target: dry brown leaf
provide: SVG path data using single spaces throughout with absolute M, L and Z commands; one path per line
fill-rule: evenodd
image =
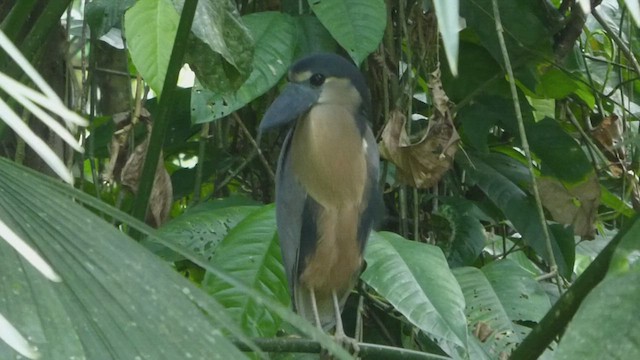
M 612 114 L 609 116 L 604 118 L 602 122 L 592 130 L 592 134 L 597 141 L 608 151 L 612 152 L 616 152 L 616 148 L 623 142 L 623 131 L 621 122 L 618 119 L 618 115 Z
M 121 172 L 128 159 L 129 137 L 133 130 L 133 126 L 131 116 L 131 111 L 113 114 L 112 119 L 117 129 L 113 135 L 109 147 L 110 160 L 103 171 L 101 175 L 102 180 L 107 183 L 111 183 L 120 178 Z M 138 120 L 146 124 L 151 124 L 151 114 L 143 107 Z
M 439 70 L 436 70 L 430 77 L 429 86 L 432 92 L 433 102 L 435 106 L 434 114 L 429 120 L 429 125 L 419 141 L 412 145 L 405 128 L 406 118 L 400 111 L 394 109 L 383 131 L 380 146 L 380 151 L 382 156 L 396 165 L 400 181 L 418 188 L 427 188 L 433 186 L 440 180 L 444 173 L 450 169 L 456 152 L 459 136 L 453 124 L 449 100 L 442 88 Z
M 485 342 L 494 331 L 491 327 L 490 325 L 485 322 L 479 321 L 476 325 L 474 329 L 473 334 L 476 338 L 480 340 L 480 342 Z
M 544 177 L 538 180 L 538 185 L 542 202 L 544 206 L 549 212 L 554 220 L 562 224 L 573 225 L 575 234 L 587 239 L 593 239 L 595 235 L 595 221 L 600 198 L 600 187 L 595 173 L 585 181 L 577 185 L 570 188 L 567 187 L 557 179 Z
M 170 176 L 163 164 L 163 155 L 161 151 L 155 175 L 153 186 L 149 201 L 149 209 L 150 213 L 147 217 L 147 223 L 155 227 L 159 227 L 168 220 L 173 198 L 172 187 Z M 127 161 L 121 173 L 121 183 L 130 189 L 135 195 L 137 192 L 140 178 L 146 155 L 149 140 L 147 138 L 144 142 L 137 146 Z
M 130 139 L 133 133 L 134 124 L 131 118 L 131 112 L 124 112 L 113 115 L 112 119 L 118 129 L 114 133 L 110 145 L 110 157 L 109 162 L 102 174 L 102 180 L 110 183 L 119 179 L 121 184 L 129 189 L 136 195 L 148 144 L 148 137 L 140 144 L 134 150 L 128 158 Z M 151 226 L 158 227 L 165 223 L 168 219 L 173 197 L 171 179 L 162 162 L 159 161 L 149 202 L 149 213 L 145 221 Z M 151 133 L 151 115 L 146 109 L 142 108 L 138 120 L 147 125 L 147 134 Z M 160 159 L 164 158 L 160 153 Z

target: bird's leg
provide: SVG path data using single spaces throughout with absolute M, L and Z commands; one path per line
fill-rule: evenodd
M 313 288 L 309 288 L 311 302 L 312 308 L 313 313 L 316 325 L 320 330 L 324 330 L 321 323 L 318 309 L 316 300 L 315 291 Z
M 338 297 L 334 289 L 332 293 L 333 304 L 335 313 L 336 321 L 336 326 L 335 330 L 334 335 L 335 340 L 342 346 L 350 352 L 357 358 L 357 354 L 359 353 L 359 347 L 356 339 L 348 337 L 344 331 L 343 325 L 341 317 L 341 311 Z

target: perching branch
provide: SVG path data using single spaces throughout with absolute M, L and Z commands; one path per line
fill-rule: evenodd
M 414 360 L 446 360 L 450 359 L 449 357 L 406 349 L 375 344 L 365 343 L 358 343 L 359 348 L 358 357 L 362 359 Z M 313 340 L 297 338 L 264 338 L 262 339 L 252 339 L 253 343 L 266 353 L 320 353 L 322 349 L 319 343 Z M 235 340 L 233 344 L 243 351 L 250 351 L 248 347 L 243 343 Z

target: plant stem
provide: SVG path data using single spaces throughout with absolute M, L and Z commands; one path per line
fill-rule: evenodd
M 141 220 L 145 218 L 161 150 L 162 149 L 163 141 L 169 122 L 168 112 L 173 100 L 179 73 L 182 66 L 184 55 L 186 51 L 188 41 L 185 41 L 189 35 L 198 2 L 198 0 L 185 0 L 177 30 L 175 39 L 161 95 L 159 99 L 157 111 L 154 121 L 146 154 L 137 194 L 133 207 L 132 215 Z
M 640 65 L 635 57 L 629 48 L 613 29 L 609 26 L 596 9 L 592 9 L 592 14 L 605 31 L 622 52 L 628 60 L 632 65 L 636 73 L 640 76 Z
M 551 242 L 549 231 L 546 222 L 543 208 L 535 174 L 533 162 L 524 124 L 514 77 L 504 37 L 497 0 L 492 0 L 492 5 L 498 39 L 507 73 L 516 116 L 518 124 L 519 135 L 521 139 L 523 150 L 527 159 L 527 165 L 531 177 L 533 192 L 539 217 L 539 221 L 542 228 L 549 258 L 550 268 L 550 273 L 557 273 L 556 280 L 559 292 L 562 293 L 562 289 L 560 276 L 557 271 L 558 267 L 555 258 Z

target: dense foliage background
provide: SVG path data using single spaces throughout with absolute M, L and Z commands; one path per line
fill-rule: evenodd
M 638 132 L 640 9 L 637 1 L 430 0 L 416 1 L 351 0 L 267 1 L 245 0 L 92 0 L 11 0 L 0 3 L 0 28 L 36 68 L 66 105 L 90 121 L 77 135 L 85 153 L 74 152 L 23 99 L 36 98 L 10 79 L 42 89 L 5 51 L 0 56 L 3 120 L 12 125 L 7 113 L 12 109 L 65 162 L 75 180 L 73 188 L 43 174 L 55 175 L 21 131 L 0 121 L 0 220 L 45 259 L 61 279 L 46 280 L 19 252 L 5 229 L 0 237 L 0 300 L 0 357 L 59 359 L 232 359 L 255 356 L 300 357 L 299 351 L 319 352 L 319 343 L 340 358 L 350 357 L 326 336 L 291 312 L 280 256 L 273 206 L 275 165 L 284 134 L 257 134 L 258 122 L 286 79 L 286 70 L 299 56 L 320 51 L 337 52 L 353 60 L 366 75 L 373 99 L 372 125 L 382 154 L 385 217 L 366 250 L 367 267 L 343 314 L 348 332 L 362 336 L 361 357 L 390 358 L 404 355 L 427 359 L 530 359 L 640 359 L 640 329 L 634 315 L 640 311 L 640 230 L 635 213 L 640 206 Z M 297 332 L 312 342 L 280 336 Z M 43 109 L 58 113 L 48 102 L 35 100 Z

